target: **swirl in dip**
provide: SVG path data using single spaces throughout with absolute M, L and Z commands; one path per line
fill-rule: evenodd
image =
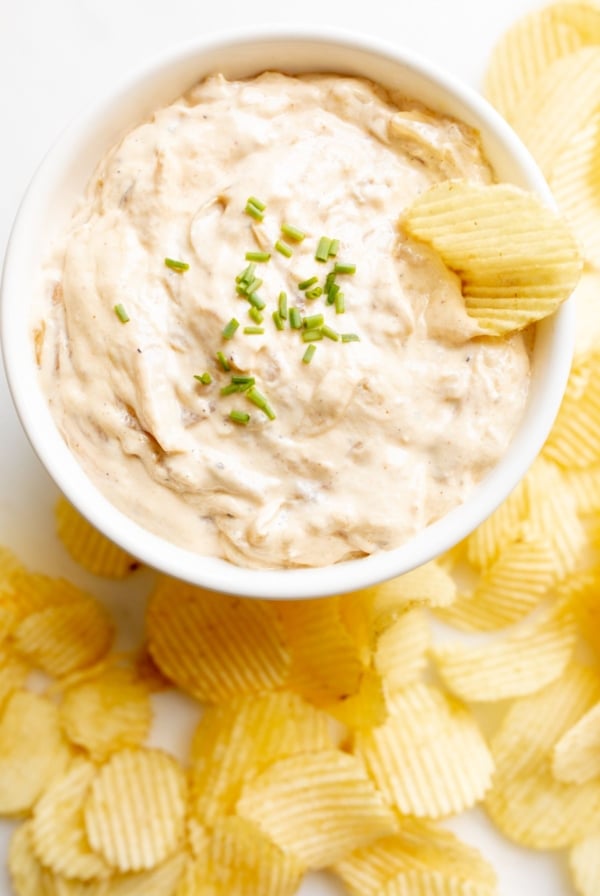
M 484 337 L 465 312 L 459 281 L 426 246 L 408 239 L 397 226 L 402 212 L 430 184 L 455 177 L 488 184 L 494 177 L 472 129 L 361 79 L 327 75 L 287 76 L 269 72 L 248 81 L 231 82 L 215 74 L 131 132 L 102 160 L 64 240 L 51 260 L 35 327 L 36 351 L 47 398 L 64 439 L 98 486 L 115 505 L 148 529 L 184 547 L 250 567 L 319 566 L 397 546 L 461 502 L 505 452 L 524 410 L 529 386 L 530 333 L 501 338 Z M 325 326 L 347 339 L 318 338 L 304 343 L 304 332 L 273 318 L 281 291 L 302 316 L 322 315 Z M 254 312 L 239 276 L 247 267 L 246 252 L 267 252 L 271 259 L 255 264 L 253 295 L 266 305 Z M 335 275 L 346 309 L 317 293 L 336 263 L 355 265 L 355 272 Z M 254 377 L 253 395 L 264 396 L 275 415 L 271 420 L 245 391 L 228 391 L 233 377 Z M 319 262 L 314 256 L 322 236 L 339 241 L 336 255 Z M 232 317 L 241 324 L 230 339 L 222 334 Z M 231 419 L 231 410 L 250 414 L 247 424 Z M 284 225 L 301 229 L 305 239 L 292 239 Z M 267 207 L 246 210 L 251 195 Z M 184 270 L 167 266 L 165 258 L 184 262 Z M 290 248 L 289 257 L 274 248 L 278 240 Z M 315 277 L 317 283 L 301 290 L 298 284 Z M 304 351 L 316 346 L 309 364 Z M 265 332 L 244 333 L 249 325 Z

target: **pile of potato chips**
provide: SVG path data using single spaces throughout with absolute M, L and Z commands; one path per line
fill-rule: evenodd
M 568 850 L 574 888 L 582 896 L 600 894 L 600 262 L 600 6 L 570 2 L 539 11 L 514 26 L 494 52 L 487 83 L 490 98 L 529 142 L 582 246 L 586 264 L 577 293 L 580 320 L 574 366 L 560 415 L 543 453 L 511 496 L 478 530 L 444 557 L 393 581 L 364 591 L 326 599 L 272 603 L 217 595 L 162 577 L 147 602 L 146 641 L 136 652 L 115 652 L 113 622 L 99 601 L 70 583 L 28 571 L 9 551 L 0 552 L 0 814 L 21 820 L 11 840 L 9 866 L 16 896 L 294 896 L 307 869 L 328 868 L 352 896 L 491 896 L 498 892 L 495 871 L 481 854 L 445 828 L 441 821 L 480 803 L 505 836 L 535 850 Z M 492 281 L 454 244 L 438 246 L 430 203 L 442 214 L 464 205 L 467 189 L 442 186 L 415 208 L 406 225 L 459 267 L 471 289 L 471 311 L 484 328 L 503 333 L 508 316 L 490 313 Z M 57 531 L 72 556 L 95 575 L 125 579 L 137 565 L 61 500 L 57 507 Z M 147 745 L 153 719 L 152 694 L 175 687 L 205 705 L 184 762 Z M 542 263 L 554 266 L 550 283 L 533 264 L 536 295 L 550 302 L 579 274 L 579 262 L 567 237 L 565 254 L 547 251 Z M 525 318 L 511 314 L 511 329 L 532 319 L 525 300 Z M 494 270 L 495 283 L 507 285 L 501 271 Z M 444 626 L 442 644 L 432 635 Z

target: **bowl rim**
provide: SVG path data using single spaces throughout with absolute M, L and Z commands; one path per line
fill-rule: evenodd
M 142 527 L 112 504 L 84 472 L 55 425 L 45 398 L 47 414 L 43 412 L 41 388 L 36 392 L 32 345 L 25 351 L 28 335 L 11 305 L 22 292 L 19 286 L 28 224 L 40 200 L 37 192 L 69 146 L 84 136 L 104 112 L 154 74 L 196 54 L 200 69 L 202 54 L 221 49 L 229 51 L 255 42 L 336 45 L 349 51 L 358 50 L 413 71 L 462 104 L 501 147 L 507 148 L 535 192 L 552 208 L 556 205 L 536 162 L 509 125 L 475 89 L 416 52 L 383 40 L 344 29 L 317 26 L 285 27 L 270 25 L 230 29 L 187 41 L 155 55 L 121 79 L 65 128 L 45 155 L 25 191 L 8 240 L 0 289 L 0 321 L 2 354 L 10 393 L 23 429 L 40 461 L 66 497 L 94 526 L 142 562 L 156 570 L 210 590 L 253 598 L 291 599 L 323 597 L 368 587 L 406 572 L 438 556 L 456 544 L 492 513 L 516 486 L 542 448 L 559 408 L 570 368 L 574 342 L 574 305 L 568 300 L 553 317 L 551 342 L 544 377 L 545 387 L 535 409 L 536 424 L 520 443 L 521 452 L 515 451 L 515 440 L 493 470 L 477 485 L 462 504 L 422 530 L 400 547 L 322 567 L 272 569 L 243 567 L 182 548 Z

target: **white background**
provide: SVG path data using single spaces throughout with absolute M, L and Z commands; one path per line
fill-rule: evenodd
M 153 0 L 0 0 L 0 258 L 4 251 L 19 200 L 38 162 L 68 122 L 117 80 L 156 52 L 194 37 L 230 27 L 267 23 L 287 25 L 341 25 L 346 29 L 386 39 L 417 51 L 479 88 L 493 43 L 514 20 L 540 4 L 532 0 L 409 0 L 364 0 L 360 4 L 333 0 Z M 0 543 L 11 544 L 29 564 L 74 577 L 115 606 L 121 622 L 120 642 L 135 641 L 148 574 L 138 575 L 133 583 L 116 586 L 101 585 L 74 568 L 52 535 L 52 506 L 57 494 L 28 447 L 11 405 L 4 377 L 0 372 Z M 464 836 L 482 845 L 500 874 L 502 896 L 566 896 L 571 893 L 563 858 L 521 850 L 498 837 L 478 812 L 459 822 Z M 193 722 L 185 700 L 162 699 L 155 741 L 175 750 L 185 739 Z M 302 896 L 323 896 L 341 891 L 325 877 L 314 876 L 303 885 Z M 0 822 L 0 895 L 8 896 L 10 889 L 2 864 L 9 826 Z

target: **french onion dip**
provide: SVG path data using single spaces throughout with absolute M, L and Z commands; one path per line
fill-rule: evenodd
M 428 247 L 406 237 L 398 224 L 404 209 L 430 184 L 459 177 L 486 184 L 494 180 L 475 131 L 365 80 L 320 74 L 292 77 L 270 71 L 250 80 L 231 81 L 214 74 L 130 133 L 104 157 L 50 265 L 35 326 L 35 345 L 43 383 L 54 417 L 70 449 L 109 500 L 147 529 L 199 554 L 218 556 L 246 567 L 319 566 L 396 547 L 461 502 L 504 453 L 525 409 L 530 375 L 528 336 L 485 337 L 465 311 L 459 280 Z

